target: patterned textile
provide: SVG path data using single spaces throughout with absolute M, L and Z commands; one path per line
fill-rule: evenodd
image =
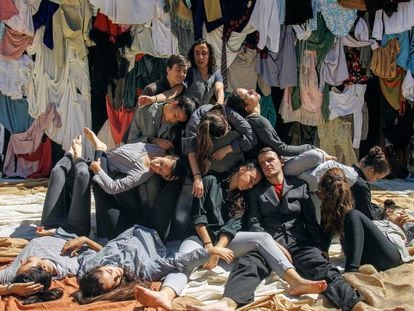
M 340 6 L 336 0 L 320 0 L 320 6 L 321 12 L 326 24 L 329 29 L 335 36 L 339 37 L 343 37 L 347 35 L 353 26 L 357 17 L 357 10 L 353 9 L 348 9 Z
M 320 125 L 319 124 L 317 128 L 320 141 L 320 148 L 322 149 L 330 155 L 337 157 L 337 161 L 343 164 L 347 165 L 351 165 L 357 163 L 357 158 L 352 146 L 352 123 L 343 121 L 341 118 L 336 118 L 336 119 Z

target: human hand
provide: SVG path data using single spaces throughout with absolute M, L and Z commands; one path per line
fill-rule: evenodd
M 193 197 L 199 198 L 203 197 L 204 193 L 204 189 L 202 180 L 201 175 L 198 175 L 194 177 L 193 186 L 192 191 Z
M 228 154 L 232 152 L 232 149 L 230 145 L 223 147 L 217 150 L 212 154 L 211 158 L 216 161 L 220 161 Z
M 102 169 L 101 166 L 101 160 L 99 157 L 98 159 L 91 162 L 90 166 L 89 166 L 92 171 L 96 174 Z
M 156 102 L 155 96 L 152 96 L 142 95 L 138 97 L 138 102 L 137 100 L 138 105 L 142 107 L 148 105 L 149 105 Z
M 42 290 L 43 289 L 43 285 L 39 283 L 29 282 L 27 283 L 18 283 L 10 284 L 8 287 L 10 294 L 14 294 L 20 296 L 20 297 L 24 297 L 32 295 Z
M 414 222 L 414 217 L 411 216 L 411 215 L 404 213 L 403 213 L 399 215 L 395 218 L 395 224 L 396 224 L 401 227 L 406 223 L 409 222 Z
M 69 254 L 70 257 L 73 257 L 78 255 L 78 252 L 83 246 L 86 242 L 87 238 L 83 236 L 77 238 L 75 238 L 66 242 L 63 247 L 61 253 L 61 255 L 64 255 Z
M 212 270 L 210 269 L 212 269 L 216 267 L 218 263 L 219 259 L 220 258 L 216 255 L 212 255 L 210 258 L 210 260 L 203 265 L 204 268 Z
M 212 246 L 207 249 L 209 253 L 213 255 L 213 256 L 217 256 L 225 261 L 229 264 L 234 260 L 234 255 L 233 251 L 228 248 L 222 247 Z
M 163 149 L 166 150 L 172 149 L 174 147 L 172 142 L 166 139 L 158 138 L 153 138 L 151 141 L 151 143 L 156 144 Z
M 37 236 L 53 236 L 55 234 L 57 229 L 53 228 L 51 229 L 45 229 L 44 226 L 37 226 L 35 231 Z
M 323 154 L 323 160 L 325 161 L 334 160 L 334 161 L 338 159 L 334 156 L 332 156 L 326 153 L 323 149 L 317 148 L 315 148 L 315 149 Z

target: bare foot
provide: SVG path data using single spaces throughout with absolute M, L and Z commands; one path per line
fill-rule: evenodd
M 55 228 L 50 229 L 46 229 L 42 226 L 38 226 L 36 229 L 36 235 L 41 237 L 44 236 L 51 236 L 55 234 L 56 230 Z
M 227 262 L 229 264 L 233 261 L 234 257 L 234 255 L 233 251 L 227 248 L 214 246 L 215 247 L 210 247 L 206 250 L 212 255 L 215 255 Z
M 317 294 L 321 293 L 325 291 L 327 287 L 327 284 L 325 280 L 318 281 L 314 281 L 303 279 L 300 281 L 291 283 L 287 292 L 289 295 L 294 296 L 299 296 L 305 294 Z
M 289 284 L 289 288 L 287 292 L 290 295 L 295 296 L 299 296 L 305 294 L 318 294 L 326 290 L 327 284 L 325 280 L 317 281 L 313 281 L 302 278 L 297 272 L 294 268 L 290 268 L 285 271 L 285 273 L 282 278 Z
M 175 292 L 173 297 L 171 297 L 168 292 L 162 290 L 160 291 L 153 291 L 138 285 L 135 285 L 135 296 L 136 300 L 146 307 L 159 308 L 163 308 L 168 311 L 172 309 L 172 301 L 175 296 Z
M 232 311 L 236 310 L 237 306 L 237 304 L 233 301 L 229 299 L 222 299 L 217 302 L 212 304 L 211 304 L 203 306 L 187 305 L 187 310 L 192 311 Z
M 72 146 L 71 146 L 67 152 L 68 153 L 72 155 L 72 159 L 74 156 L 74 150 Z
M 82 157 L 82 137 L 81 135 L 77 135 L 72 141 L 71 149 L 73 150 L 73 156 L 74 160 L 75 160 Z
M 102 151 L 106 151 L 107 149 L 107 145 L 99 139 L 93 131 L 86 127 L 84 129 L 84 133 L 86 137 L 92 144 L 96 151 L 97 150 Z

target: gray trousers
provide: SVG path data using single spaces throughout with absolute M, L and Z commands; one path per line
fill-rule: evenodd
M 234 237 L 228 246 L 228 248 L 234 252 L 235 258 L 242 257 L 250 252 L 257 251 L 263 256 L 270 267 L 274 271 L 282 278 L 287 269 L 294 268 L 287 258 L 279 248 L 271 236 L 271 235 L 265 232 L 238 232 Z M 164 281 L 163 286 L 169 287 L 175 291 L 177 295 L 180 295 L 188 281 L 188 278 L 191 271 L 187 273 L 172 273 L 168 274 Z M 182 242 L 179 249 L 179 252 L 189 253 L 195 249 L 204 247 L 201 241 L 198 237 L 191 237 Z
M 52 170 L 50 175 L 49 182 L 41 218 L 41 225 L 46 227 L 53 228 L 63 227 L 66 231 L 80 235 L 89 235 L 90 227 L 90 212 L 91 208 L 90 187 L 90 175 L 87 163 L 82 159 L 77 159 L 75 162 L 70 154 L 66 154 L 61 160 L 59 160 Z
M 319 150 L 315 149 L 311 149 L 291 158 L 285 159 L 284 164 L 283 170 L 285 175 L 298 176 L 302 173 L 306 171 L 315 167 L 324 162 L 324 154 Z

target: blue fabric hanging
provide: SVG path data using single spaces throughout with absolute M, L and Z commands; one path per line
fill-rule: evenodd
M 12 100 L 9 96 L 5 96 L 0 91 L 0 123 L 12 134 L 24 132 L 29 128 L 33 121 L 33 120 L 28 113 L 28 101 L 24 98 L 16 100 Z

